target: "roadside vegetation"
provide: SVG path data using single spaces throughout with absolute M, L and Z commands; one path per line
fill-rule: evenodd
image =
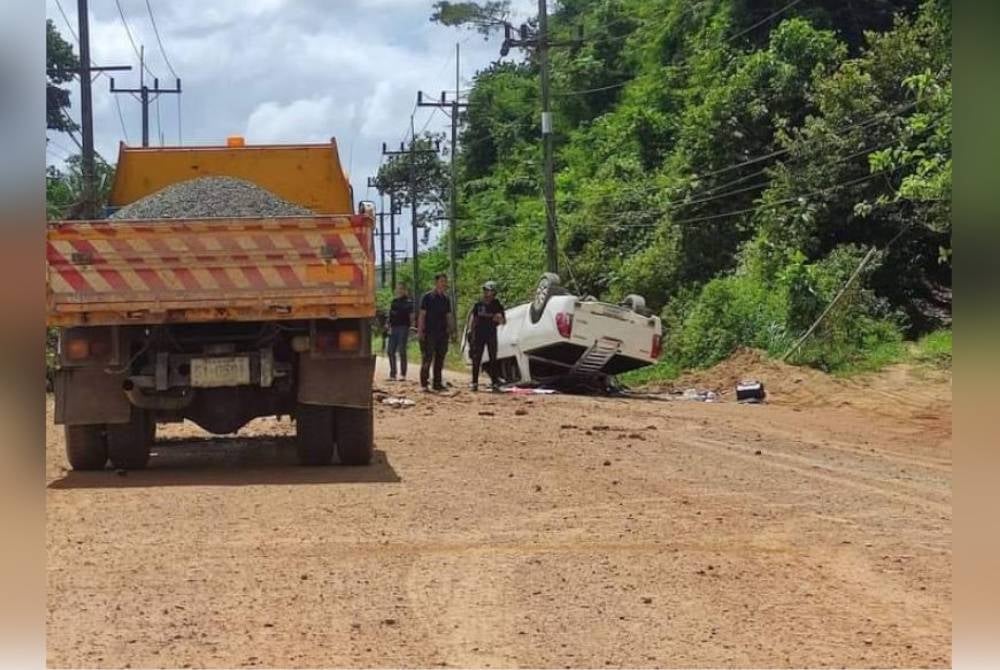
M 849 3 L 651 0 L 563 0 L 549 23 L 557 40 L 570 40 L 583 25 L 583 45 L 552 51 L 561 276 L 571 290 L 613 301 L 635 291 L 662 316 L 666 335 L 664 361 L 633 379 L 668 378 L 682 369 L 709 366 L 743 346 L 781 356 L 816 321 L 856 272 L 856 280 L 789 361 L 839 373 L 873 370 L 911 357 L 943 363 L 951 310 L 951 42 L 949 1 L 873 0 Z M 530 54 L 516 52 L 475 75 L 460 144 L 459 309 L 467 308 L 484 279 L 498 280 L 508 304 L 527 299 L 544 265 L 544 212 L 542 207 L 538 72 Z M 504 15 L 506 3 L 436 3 L 434 21 L 489 32 Z M 447 268 L 445 242 L 420 257 L 422 276 Z

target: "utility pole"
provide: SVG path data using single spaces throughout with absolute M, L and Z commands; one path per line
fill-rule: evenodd
M 149 105 L 151 100 L 155 100 L 162 94 L 181 94 L 181 80 L 177 77 L 174 89 L 160 88 L 158 78 L 154 78 L 152 90 L 146 85 L 144 77 L 144 47 L 140 48 L 140 87 L 136 89 L 130 89 L 116 88 L 114 77 L 110 81 L 110 93 L 126 93 L 134 95 L 138 94 L 141 105 L 142 133 L 142 147 L 149 147 Z
M 96 200 L 94 135 L 92 109 L 92 88 L 89 40 L 89 17 L 87 0 L 78 0 L 78 34 L 80 54 L 80 75 L 82 155 L 81 165 L 84 191 L 84 219 L 94 219 L 97 215 L 97 204 Z
M 544 167 L 543 187 L 546 215 L 546 251 L 548 272 L 558 273 L 558 255 L 554 168 L 554 131 L 550 100 L 549 48 L 563 46 L 578 47 L 582 40 L 582 35 L 579 30 L 577 40 L 566 42 L 549 41 L 547 4 L 547 0 L 538 0 L 538 28 L 536 36 L 530 37 L 527 25 L 520 26 L 520 39 L 512 38 L 513 26 L 505 24 L 505 39 L 501 48 L 501 55 L 506 56 L 512 46 L 534 48 L 540 70 L 541 98 L 542 107 L 541 118 L 541 127 L 543 139 Z
M 458 289 L 457 266 L 457 230 L 458 222 L 456 158 L 457 154 L 457 134 L 460 118 L 460 110 L 467 108 L 468 104 L 460 101 L 460 45 L 456 43 L 456 84 L 453 99 L 449 101 L 446 92 L 442 91 L 440 100 L 436 102 L 425 102 L 423 91 L 418 92 L 418 106 L 446 109 L 450 108 L 451 124 L 451 140 L 450 171 L 451 175 L 449 231 L 449 256 L 450 296 L 453 307 L 453 319 L 457 313 L 457 295 Z M 453 331 L 453 338 L 457 339 L 459 331 L 456 327 Z
M 553 169 L 553 126 L 550 105 L 550 82 L 549 78 L 547 6 L 546 0 L 539 0 L 539 16 L 538 57 L 540 69 L 542 113 L 541 122 L 544 156 L 544 195 L 547 215 L 546 242 L 548 272 L 558 273 L 554 174 Z
M 390 252 L 391 276 L 392 290 L 395 291 L 397 284 L 396 262 L 397 256 L 395 240 L 398 233 L 396 226 L 395 219 L 396 214 L 401 212 L 396 208 L 398 207 L 394 192 L 390 191 L 389 196 L 390 208 L 389 212 L 390 220 Z M 413 300 L 417 300 L 416 296 L 414 296 Z
M 100 67 L 93 64 L 90 57 L 89 36 L 89 17 L 87 0 L 77 0 L 78 28 L 76 33 L 80 55 L 80 64 L 79 68 L 62 69 L 58 68 L 51 70 L 50 74 L 74 73 L 80 80 L 81 114 L 81 169 L 83 180 L 83 199 L 80 214 L 85 219 L 97 219 L 96 154 L 94 144 L 92 74 L 99 75 L 108 71 L 127 71 L 133 69 L 128 65 Z
M 385 238 L 385 219 L 386 215 L 385 208 L 385 199 L 383 191 L 379 190 L 380 202 L 380 206 L 378 214 L 379 228 L 380 268 L 381 287 L 385 288 L 386 284 L 386 275 Z M 368 188 L 378 188 L 376 178 L 368 177 L 367 184 Z M 373 247 L 374 245 L 374 232 L 373 230 Z
M 420 291 L 419 264 L 419 247 L 418 232 L 419 224 L 417 215 L 418 203 L 416 168 L 416 155 L 421 154 L 437 154 L 441 147 L 436 143 L 434 149 L 418 149 L 414 129 L 414 119 L 411 114 L 411 141 L 408 150 L 402 142 L 398 151 L 391 151 L 387 149 L 387 145 L 383 142 L 383 156 L 399 156 L 406 155 L 408 159 L 411 208 L 412 247 L 413 283 L 414 299 L 418 299 Z

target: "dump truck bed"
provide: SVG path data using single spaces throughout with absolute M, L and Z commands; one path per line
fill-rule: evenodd
M 374 313 L 374 266 L 371 239 L 373 220 L 367 215 L 303 217 L 65 221 L 50 223 L 47 233 L 47 307 L 49 326 L 137 324 L 180 322 L 246 321 L 343 317 L 371 317 Z

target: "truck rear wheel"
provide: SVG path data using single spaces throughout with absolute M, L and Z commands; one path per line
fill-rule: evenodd
M 335 408 L 335 425 L 337 450 L 341 465 L 356 466 L 368 465 L 371 461 L 374 453 L 373 432 L 373 409 Z
M 304 404 L 299 404 L 296 413 L 296 426 L 298 459 L 300 464 L 312 466 L 331 464 L 334 452 L 334 417 L 333 408 L 327 406 Z
M 107 424 L 106 431 L 109 457 L 113 466 L 118 469 L 144 469 L 147 465 L 149 460 L 152 440 L 149 425 L 151 419 L 145 411 L 132 407 L 130 421 L 123 424 Z
M 103 425 L 66 425 L 65 430 L 65 446 L 67 459 L 74 470 L 99 470 L 104 468 L 108 458 L 108 448 Z

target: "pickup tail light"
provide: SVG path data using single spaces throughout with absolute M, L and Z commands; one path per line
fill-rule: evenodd
M 651 357 L 658 360 L 662 352 L 662 336 L 658 334 L 653 334 L 652 338 L 652 342 L 650 351 Z
M 559 312 L 555 316 L 556 325 L 559 333 L 562 337 L 569 338 L 572 332 L 572 327 L 573 315 L 569 313 Z

